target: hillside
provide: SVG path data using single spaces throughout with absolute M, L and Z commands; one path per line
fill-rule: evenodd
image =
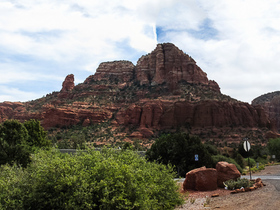
M 274 92 L 268 93 L 260 96 L 256 98 L 252 101 L 252 105 L 259 105 L 263 107 L 266 113 L 272 121 L 273 122 L 275 123 L 278 133 L 280 130 L 280 91 L 276 91 Z
M 233 143 L 239 143 L 244 137 L 248 137 L 257 143 L 266 143 L 268 137 L 278 136 L 272 123 L 261 106 L 254 106 L 235 100 L 228 96 L 221 94 L 219 85 L 214 81 L 208 80 L 207 75 L 196 63 L 194 59 L 170 43 L 158 44 L 155 50 L 139 59 L 136 66 L 129 61 L 121 61 L 105 62 L 100 64 L 94 75 L 90 75 L 84 82 L 75 86 L 73 74 L 68 75 L 62 85 L 61 91 L 51 93 L 42 98 L 24 103 L 14 103 L 8 102 L 0 103 L 0 122 L 9 119 L 17 119 L 23 121 L 32 118 L 40 120 L 45 129 L 49 130 L 50 135 L 57 141 L 68 139 L 84 139 L 94 145 L 113 144 L 119 144 L 123 142 L 138 142 L 144 146 L 148 146 L 152 143 L 152 139 L 165 132 L 183 131 L 200 136 L 205 141 L 211 141 L 225 145 Z

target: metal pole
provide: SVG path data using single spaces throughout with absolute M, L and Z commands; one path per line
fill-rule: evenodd
M 250 174 L 250 180 L 252 180 L 251 175 L 251 170 L 249 156 L 248 143 L 247 139 L 246 141 L 246 149 L 248 153 L 248 163 Z

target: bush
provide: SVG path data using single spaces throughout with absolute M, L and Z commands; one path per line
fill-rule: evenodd
M 275 155 L 277 160 L 280 161 L 280 138 L 276 138 L 278 139 L 270 139 L 267 146 L 269 151 L 270 155 Z
M 218 162 L 223 161 L 234 164 L 236 166 L 240 173 L 242 173 L 243 170 L 237 162 L 236 164 L 236 161 L 234 159 L 220 155 L 214 155 L 216 156 L 212 156 L 213 160 L 215 164 L 215 166 Z
M 32 157 L 32 162 L 25 170 L 15 167 L 2 166 L 0 173 L 0 208 L 13 209 L 172 209 L 183 202 L 178 190 L 178 186 L 174 180 L 174 174 L 171 167 L 147 161 L 132 151 L 127 150 L 119 152 L 111 149 L 105 149 L 101 151 L 78 152 L 76 155 L 62 154 L 54 150 L 50 151 L 40 151 Z
M 249 157 L 249 161 L 250 167 L 252 167 L 256 166 L 256 161 L 254 159 L 250 158 Z M 245 162 L 246 164 L 244 165 L 249 166 L 248 163 L 248 158 L 246 158 Z
M 245 165 L 244 164 L 244 160 L 241 154 L 237 153 L 237 154 L 234 160 L 235 160 L 237 164 L 239 164 L 242 169 L 243 169 Z
M 224 183 L 224 184 L 227 188 L 229 190 L 239 189 L 243 187 L 244 188 L 251 187 L 252 185 L 248 179 L 244 178 L 240 179 L 239 177 L 237 180 L 229 180 L 225 182 Z
M 212 155 L 218 155 L 218 150 L 216 146 L 208 143 L 205 143 L 204 145 L 207 151 Z

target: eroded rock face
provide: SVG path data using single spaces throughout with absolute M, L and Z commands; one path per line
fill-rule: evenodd
M 216 190 L 217 188 L 217 173 L 216 169 L 211 168 L 201 167 L 202 168 L 195 169 L 187 173 L 186 176 L 185 180 L 183 184 L 183 189 L 186 190 L 192 190 L 205 191 Z
M 95 74 L 92 78 L 97 80 L 101 80 L 106 79 L 106 80 L 110 79 L 112 80 L 116 80 L 116 82 L 125 82 L 133 80 L 134 70 L 135 67 L 133 63 L 129 61 L 114 61 L 112 62 L 105 62 L 101 63 L 97 69 Z
M 235 126 L 256 127 L 261 125 L 265 127 L 270 125 L 270 120 L 264 113 L 264 111 L 255 109 L 247 103 L 230 103 L 215 101 L 202 101 L 197 103 L 193 103 L 184 101 L 167 101 L 152 100 L 142 103 L 131 105 L 127 110 L 123 110 L 118 113 L 116 117 L 119 124 L 128 124 L 139 125 L 141 129 L 143 127 L 154 129 L 160 129 L 169 128 L 173 126 L 180 126 L 188 124 L 194 127 L 223 127 L 235 125 Z
M 230 164 L 226 162 L 222 161 L 223 162 L 218 162 L 216 166 L 217 174 L 217 183 L 219 187 L 224 187 L 223 181 L 224 182 L 228 180 L 240 178 L 241 174 L 240 173 L 234 164 Z
M 94 123 L 99 123 L 109 119 L 113 116 L 111 110 L 94 108 L 90 106 L 86 106 L 82 108 L 77 109 L 70 106 L 67 106 L 59 108 L 49 107 L 45 107 L 44 109 L 42 120 L 42 126 L 47 129 L 54 127 L 62 127 L 75 125 L 82 122 L 85 126 L 91 123 L 96 124 Z
M 252 101 L 252 105 L 256 106 L 260 106 L 263 107 L 263 108 L 271 120 L 275 122 L 276 128 L 279 133 L 280 129 L 280 91 L 276 91 L 271 93 L 265 94 L 256 98 Z
M 67 75 L 62 85 L 62 87 L 61 92 L 65 92 L 70 91 L 75 87 L 74 80 L 74 75 L 72 74 L 68 75 Z
M 189 83 L 206 85 L 210 88 L 219 92 L 220 89 L 217 83 L 213 81 L 209 81 L 205 72 L 204 72 L 197 66 L 195 61 L 191 57 L 180 50 L 174 45 L 170 43 L 163 44 L 158 44 L 155 50 L 149 54 L 141 57 L 138 61 L 136 67 L 136 76 L 140 84 L 153 85 L 165 83 L 169 84 L 171 89 L 176 89 L 178 82 L 183 80 Z
M 62 85 L 61 91 L 52 93 L 41 99 L 25 103 L 0 103 L 0 122 L 9 119 L 27 120 L 32 118 L 41 120 L 42 125 L 47 129 L 53 127 L 63 127 L 78 124 L 86 126 L 92 124 L 105 122 L 110 119 L 113 126 L 123 126 L 129 137 L 142 138 L 149 138 L 158 134 L 160 130 L 182 128 L 187 128 L 191 134 L 199 135 L 208 129 L 211 133 L 204 137 L 208 139 L 213 137 L 212 133 L 216 133 L 215 140 L 220 138 L 221 134 L 225 140 L 230 139 L 235 142 L 242 139 L 242 135 L 232 136 L 240 133 L 233 132 L 225 136 L 223 128 L 228 129 L 235 128 L 239 129 L 258 130 L 263 136 L 265 131 L 267 136 L 278 136 L 274 131 L 267 131 L 273 128 L 273 124 L 261 106 L 254 106 L 234 100 L 221 94 L 217 83 L 208 79 L 206 73 L 201 70 L 193 59 L 171 43 L 159 44 L 153 52 L 140 58 L 136 67 L 130 61 L 123 61 L 105 62 L 100 64 L 95 74 L 88 77 L 83 84 L 74 85 L 74 75 L 68 75 Z M 278 112 L 275 107 L 274 113 Z

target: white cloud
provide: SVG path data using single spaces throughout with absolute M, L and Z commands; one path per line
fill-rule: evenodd
M 208 73 L 209 78 L 217 81 L 221 88 L 222 92 L 240 100 L 249 102 L 256 97 L 260 95 L 280 88 L 277 81 L 279 74 L 278 72 L 280 47 L 280 14 L 276 11 L 279 11 L 280 3 L 274 0 L 264 1 L 237 0 L 235 1 L 213 1 L 201 0 L 199 5 L 201 10 L 200 14 L 206 14 L 206 18 L 211 21 L 211 25 L 217 32 L 216 36 L 208 40 L 204 40 L 192 35 L 188 30 L 184 31 L 172 30 L 172 27 L 165 34 L 162 40 L 167 40 L 176 44 L 193 57 L 201 68 Z M 196 25 L 201 27 L 203 23 L 203 17 Z M 175 25 L 174 29 L 178 28 Z M 200 28 L 197 29 L 198 33 Z
M 62 0 L 58 1 L 46 0 L 1 0 L 0 5 L 0 69 L 1 79 L 0 83 L 12 88 L 21 90 L 25 87 L 14 86 L 19 80 L 21 84 L 39 80 L 45 88 L 43 92 L 47 91 L 51 92 L 58 89 L 67 74 L 74 73 L 77 82 L 83 81 L 89 75 L 94 73 L 100 62 L 104 61 L 129 59 L 135 63 L 140 56 L 154 50 L 158 38 L 159 42 L 172 42 L 182 49 L 196 60 L 198 65 L 207 73 L 209 78 L 217 81 L 221 88 L 222 92 L 240 100 L 249 102 L 254 98 L 265 93 L 280 89 L 277 80 L 279 76 L 278 72 L 280 51 L 280 4 L 278 0 L 229 0 L 225 1 L 217 0 L 152 0 L 123 0 L 119 1 L 105 0 L 101 1 L 75 0 Z M 0 89 L 0 102 L 7 98 Z M 25 101 L 35 99 L 26 97 Z M 154 32 L 158 27 L 158 35 Z
M 7 86 L 0 85 L 1 92 L 0 95 L 1 102 L 8 101 L 14 101 L 19 102 L 17 101 L 24 102 L 28 100 L 26 99 L 36 99 L 44 96 L 44 93 L 40 92 L 29 92 L 20 90 L 16 88 L 12 88 Z

